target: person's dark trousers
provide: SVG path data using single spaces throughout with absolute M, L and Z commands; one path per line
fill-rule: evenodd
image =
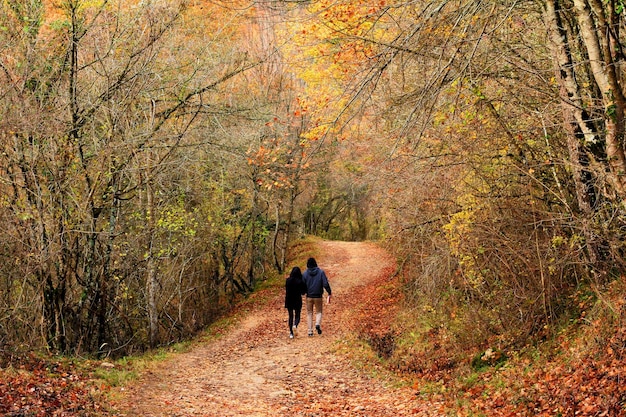
M 289 325 L 289 329 L 292 334 L 293 331 L 293 327 L 299 325 L 301 318 L 301 310 L 299 309 L 294 309 L 288 308 L 288 315 L 289 319 L 288 321 Z

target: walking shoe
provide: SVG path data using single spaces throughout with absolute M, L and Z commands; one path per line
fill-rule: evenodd
M 309 331 L 308 336 L 311 337 L 313 336 L 313 332 L 311 331 Z
M 290 339 L 292 339 L 294 338 L 294 334 L 292 333 L 290 333 L 290 337 L 289 335 Z
M 320 325 L 316 325 L 316 330 L 319 335 L 323 334 L 322 333 L 322 331 Z

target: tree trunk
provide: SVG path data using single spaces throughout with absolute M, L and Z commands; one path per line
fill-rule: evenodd
M 586 167 L 588 163 L 581 148 L 581 141 L 595 142 L 600 140 L 592 121 L 583 104 L 570 51 L 568 38 L 560 16 L 560 6 L 558 0 L 546 0 L 545 20 L 550 34 L 552 50 L 556 68 L 556 77 L 559 83 L 561 104 L 570 162 L 575 187 L 578 206 L 583 218 L 583 233 L 587 241 L 589 258 L 590 262 L 595 263 L 597 259 L 593 236 L 588 225 L 593 213 L 592 201 L 596 197 L 591 173 Z
M 147 302 L 147 306 L 149 321 L 149 334 L 150 346 L 154 348 L 157 344 L 158 324 L 157 293 L 158 282 L 157 281 L 157 268 L 154 251 L 155 217 L 155 205 L 153 192 L 154 192 L 149 180 L 147 182 L 147 203 L 148 207 L 147 216 L 148 232 L 147 237 L 148 241 L 147 272 L 146 282 Z
M 52 276 L 48 274 L 44 281 L 45 285 L 43 293 L 44 297 L 44 320 L 46 327 L 46 336 L 48 347 L 54 351 L 61 352 L 65 352 L 67 348 L 66 327 L 65 318 L 63 314 L 65 303 L 66 290 L 64 281 L 59 282 L 55 287 Z M 42 274 L 46 274 L 44 271 Z
M 618 76 L 616 72 L 616 64 L 613 59 L 609 38 L 610 29 L 606 23 L 603 6 L 593 0 L 589 3 L 584 0 L 573 0 L 580 29 L 580 34 L 589 58 L 589 64 L 595 81 L 601 93 L 601 97 L 604 108 L 604 119 L 606 134 L 606 149 L 612 182 L 618 194 L 624 200 L 626 189 L 626 157 L 622 143 L 624 136 L 624 114 L 626 103 L 623 92 L 618 82 Z M 595 5 L 592 10 L 590 3 Z M 607 13 L 613 13 L 610 9 Z

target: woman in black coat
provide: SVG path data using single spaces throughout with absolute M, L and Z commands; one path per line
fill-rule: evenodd
M 301 269 L 296 266 L 292 270 L 289 276 L 286 280 L 285 287 L 285 308 L 288 308 L 290 337 L 293 338 L 300 322 L 301 312 L 303 303 L 302 302 L 302 295 L 306 293 L 306 287 L 302 277 Z

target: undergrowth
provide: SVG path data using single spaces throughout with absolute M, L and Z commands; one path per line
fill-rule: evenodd
M 396 338 L 393 353 L 388 359 L 378 355 L 386 368 L 412 381 L 417 394 L 425 400 L 439 405 L 441 413 L 458 416 L 508 416 L 519 415 L 550 416 L 626 416 L 626 388 L 623 382 L 626 376 L 626 283 L 620 279 L 613 282 L 601 291 L 581 288 L 571 300 L 572 308 L 559 320 L 548 324 L 522 344 L 509 335 L 501 334 L 488 337 L 477 331 L 472 335 L 471 323 L 459 307 L 454 315 L 446 314 L 425 304 L 418 308 L 405 305 L 398 311 L 395 321 Z

